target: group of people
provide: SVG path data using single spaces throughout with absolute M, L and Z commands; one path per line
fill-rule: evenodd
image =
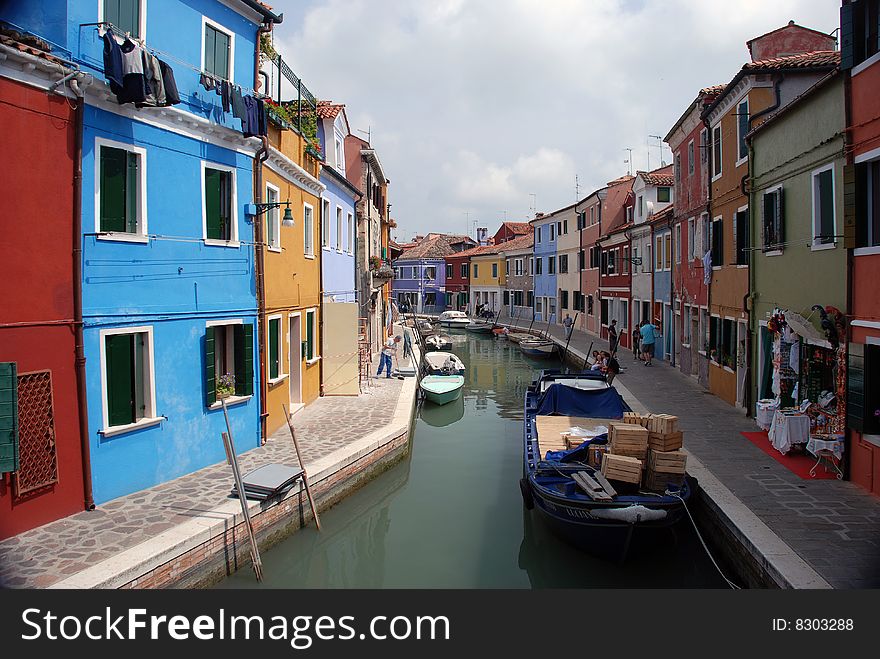
M 593 350 L 590 371 L 599 371 L 605 375 L 606 381 L 610 386 L 614 379 L 620 372 L 620 366 L 616 358 L 610 352 L 604 351 L 599 351 Z

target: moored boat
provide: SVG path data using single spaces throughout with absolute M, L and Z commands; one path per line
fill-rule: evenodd
M 438 320 L 439 324 L 444 327 L 465 327 L 471 322 L 467 315 L 463 312 L 457 311 L 445 311 L 440 314 Z
M 519 345 L 522 352 L 528 356 L 540 358 L 547 358 L 553 355 L 556 350 L 556 345 L 552 340 L 546 339 L 539 339 L 531 338 L 524 340 L 520 340 Z
M 424 368 L 428 375 L 463 375 L 465 371 L 465 367 L 463 363 L 454 353 L 438 351 L 428 352 L 424 355 Z
M 475 332 L 475 333 L 492 334 L 495 326 L 494 323 L 482 321 L 472 321 L 464 328 L 468 331 Z
M 460 396 L 464 383 L 464 377 L 460 375 L 426 375 L 421 380 L 419 384 L 427 399 L 437 405 L 444 405 L 455 400 Z
M 602 557 L 623 560 L 635 545 L 647 549 L 659 546 L 660 532 L 677 523 L 685 515 L 685 504 L 693 488 L 686 477 L 681 485 L 668 483 L 664 492 L 646 492 L 633 485 L 618 492 L 604 487 L 606 481 L 599 470 L 585 463 L 585 455 L 590 444 L 606 442 L 608 424 L 623 417 L 629 407 L 615 388 L 600 382 L 604 376 L 590 372 L 574 375 L 545 370 L 526 390 L 524 407 L 523 456 L 523 478 L 520 484 L 526 509 L 533 509 L 556 534 L 575 546 Z M 560 429 L 586 429 L 584 443 L 570 450 L 547 450 L 559 447 Z M 583 486 L 591 480 L 602 484 L 601 497 L 596 491 L 589 496 Z
M 512 342 L 518 344 L 523 340 L 533 340 L 537 337 L 529 333 L 523 332 L 509 332 L 506 336 L 507 340 Z
M 452 341 L 450 337 L 442 334 L 433 334 L 425 337 L 425 344 L 428 349 L 435 351 L 447 351 L 452 349 Z

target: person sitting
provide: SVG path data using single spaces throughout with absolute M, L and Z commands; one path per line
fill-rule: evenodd
M 620 366 L 616 358 L 607 352 L 603 353 L 604 356 L 602 372 L 604 372 L 606 377 L 606 381 L 610 386 L 614 379 L 620 372 Z
M 597 371 L 602 372 L 605 363 L 604 360 L 604 353 L 593 351 L 596 358 L 590 369 L 592 371 Z

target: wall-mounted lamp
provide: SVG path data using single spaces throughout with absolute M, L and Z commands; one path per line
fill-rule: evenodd
M 285 227 L 292 227 L 296 225 L 290 209 L 290 200 L 283 202 L 257 202 L 247 205 L 245 214 L 253 216 L 261 214 L 271 209 L 279 208 L 283 205 L 285 208 L 281 223 Z

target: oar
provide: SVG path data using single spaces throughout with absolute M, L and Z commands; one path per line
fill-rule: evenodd
M 304 486 L 317 528 L 320 532 L 321 526 L 318 513 L 310 488 L 309 482 L 301 456 L 291 419 L 286 407 L 283 403 L 282 406 L 284 412 L 294 445 L 298 461 L 302 471 L 302 477 Z

